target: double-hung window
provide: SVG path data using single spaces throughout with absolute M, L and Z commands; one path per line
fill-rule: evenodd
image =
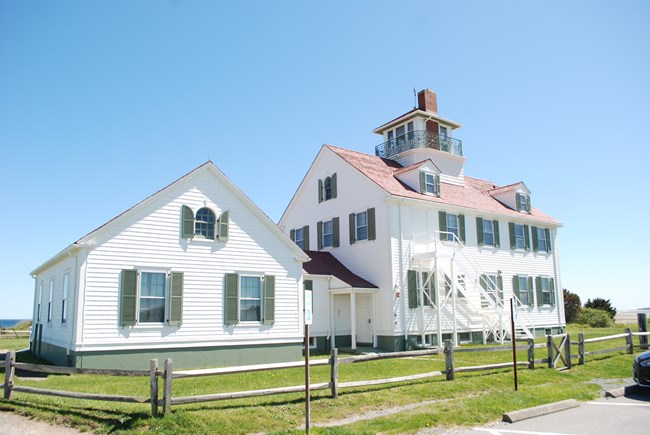
M 368 239 L 368 225 L 367 212 L 361 212 L 356 214 L 356 219 L 355 217 L 356 223 L 355 222 L 356 230 L 355 228 L 356 235 L 356 240 L 364 240 Z
M 516 196 L 516 205 L 517 211 L 523 212 L 526 213 L 530 213 L 531 209 L 530 201 L 530 197 L 528 195 L 517 193 Z
M 517 298 L 518 298 L 522 305 L 528 306 L 532 306 L 534 305 L 532 277 L 521 275 L 515 275 L 513 278 L 513 292 Z
M 160 324 L 165 323 L 169 325 L 177 326 L 181 324 L 183 299 L 183 285 L 184 277 L 182 272 L 167 272 L 152 270 L 122 270 L 120 278 L 120 326 L 131 326 L 137 324 Z
M 544 305 L 550 306 L 555 306 L 554 283 L 553 278 L 540 276 L 535 279 L 537 294 L 538 307 Z
M 69 274 L 65 273 L 63 277 L 62 301 L 61 322 L 64 325 L 67 321 L 67 305 L 69 285 Z
M 325 247 L 339 247 L 339 218 L 335 216 L 332 220 L 323 222 L 321 221 L 317 222 L 317 232 L 318 248 L 319 250 Z
M 438 174 L 431 173 L 423 171 L 420 171 L 419 175 L 420 179 L 420 193 L 426 194 L 430 194 L 438 196 L 440 195 L 440 178 Z
M 54 283 L 54 279 L 52 278 L 49 283 L 49 297 L 48 301 L 47 322 L 51 324 L 53 312 L 53 303 Z
M 234 274 L 226 274 L 224 282 L 225 287 L 224 292 L 224 323 L 227 325 L 233 325 L 243 322 L 252 322 L 268 324 L 274 323 L 275 319 L 275 276 L 269 275 Z
M 517 224 L 510 222 L 509 227 L 510 241 L 511 249 L 518 249 L 529 250 L 530 248 L 529 229 L 528 225 Z
M 450 214 L 441 211 L 439 214 L 439 220 L 440 238 L 441 240 L 465 242 L 465 217 L 461 214 Z
M 531 229 L 533 240 L 533 250 L 537 252 L 537 251 L 541 251 L 550 252 L 551 250 L 550 233 L 550 229 L 540 228 L 533 226 Z
M 309 226 L 307 225 L 300 228 L 297 228 L 290 231 L 290 238 L 302 249 L 306 251 L 309 250 Z
M 477 223 L 477 235 L 478 245 L 481 246 L 485 245 L 489 246 L 500 247 L 499 225 L 498 221 L 494 220 L 490 220 L 477 217 L 476 221 Z
M 376 236 L 375 219 L 375 208 L 371 208 L 364 211 L 356 213 L 350 213 L 349 218 L 349 228 L 350 244 L 354 244 L 357 240 L 375 240 Z

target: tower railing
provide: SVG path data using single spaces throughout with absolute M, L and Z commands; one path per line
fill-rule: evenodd
M 418 148 L 425 148 L 434 149 L 454 155 L 458 156 L 462 156 L 462 141 L 457 139 L 441 135 L 424 130 L 412 131 L 383 143 L 375 147 L 375 155 L 384 158 L 389 158 L 408 150 Z

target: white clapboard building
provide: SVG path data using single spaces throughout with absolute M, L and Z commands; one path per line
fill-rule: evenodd
M 563 330 L 565 325 L 558 256 L 558 221 L 534 207 L 534 194 L 522 181 L 504 186 L 464 175 L 465 147 L 454 133 L 462 125 L 438 115 L 436 94 L 426 89 L 418 94 L 418 107 L 373 130 L 384 138 L 372 155 L 328 145 L 322 147 L 280 220 L 279 226 L 313 258 L 305 267 L 305 287 L 313 289 L 314 321 L 312 328 L 313 345 L 320 348 L 368 345 L 394 351 L 441 344 L 446 338 L 458 343 L 510 340 L 510 303 L 514 302 L 516 336 L 532 336 Z
M 301 356 L 303 339 L 302 278 L 303 264 L 309 258 L 211 162 L 207 162 L 77 241 L 34 270 L 35 292 L 31 346 L 37 356 L 56 364 L 81 367 L 130 368 L 147 369 L 150 358 L 173 358 L 175 367 L 203 367 L 298 360 Z

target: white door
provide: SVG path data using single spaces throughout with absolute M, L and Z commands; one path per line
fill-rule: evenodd
M 372 345 L 373 341 L 372 330 L 373 332 L 372 317 L 372 305 L 371 301 L 372 299 L 371 295 L 363 294 L 357 294 L 356 299 L 356 305 L 357 309 L 356 314 L 357 325 L 356 329 L 357 335 L 357 344 L 365 344 Z

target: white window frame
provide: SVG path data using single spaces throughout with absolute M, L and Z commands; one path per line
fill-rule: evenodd
M 141 325 L 161 325 L 165 323 L 165 319 L 167 315 L 167 309 L 169 294 L 169 270 L 154 269 L 148 268 L 138 269 L 137 288 L 137 303 L 136 310 L 137 320 L 136 324 Z M 144 273 L 151 274 L 162 274 L 164 277 L 164 297 L 160 297 L 142 296 L 142 278 Z M 141 317 L 141 303 L 142 299 L 163 299 L 163 317 L 161 321 L 143 321 Z
M 67 271 L 63 276 L 62 300 L 61 323 L 66 325 L 67 321 L 67 307 L 69 288 L 69 274 Z
M 333 247 L 333 220 L 328 220 L 330 221 L 324 221 L 322 227 L 322 246 L 323 248 L 328 247 Z M 329 224 L 329 232 L 327 232 L 328 226 Z M 329 236 L 329 243 L 327 243 L 327 242 Z
M 546 232 L 545 228 L 541 228 L 537 227 L 536 229 L 537 233 L 536 235 L 537 239 L 537 247 L 538 251 L 549 251 L 549 242 L 546 238 Z
M 252 273 L 238 273 L 238 304 L 239 322 L 244 325 L 249 324 L 253 324 L 258 325 L 262 323 L 264 311 L 263 302 L 263 285 L 264 287 L 263 275 Z M 242 301 L 254 301 L 259 300 L 259 320 L 243 320 L 242 309 Z M 259 284 L 259 297 L 256 298 L 252 297 L 242 297 L 243 282 L 243 278 L 253 278 L 257 280 Z
M 362 240 L 368 240 L 368 226 L 367 211 L 363 211 L 355 214 L 355 237 L 357 241 Z
M 515 249 L 521 250 L 525 250 L 526 248 L 526 239 L 525 228 L 523 224 L 520 224 L 514 223 L 515 246 Z M 520 230 L 522 235 L 518 235 L 518 227 Z M 520 240 L 521 242 L 521 247 L 520 244 Z
M 436 185 L 435 180 L 436 174 L 425 172 L 425 192 L 437 195 L 436 189 Z
M 294 230 L 294 242 L 302 249 L 304 249 L 304 231 L 303 227 L 301 227 Z
M 519 299 L 522 305 L 527 306 L 533 306 L 533 301 L 529 301 L 530 294 L 530 290 L 528 284 L 528 276 L 524 275 L 517 275 L 519 288 Z M 525 302 L 523 299 L 522 294 L 525 294 Z
M 489 246 L 496 246 L 496 240 L 494 228 L 494 221 L 489 219 L 483 219 L 483 244 Z M 491 239 L 491 242 L 488 242 L 488 235 Z
M 551 297 L 550 278 L 546 276 L 541 276 L 539 281 L 541 286 L 540 292 L 542 296 L 542 300 L 537 302 L 539 306 L 545 305 L 543 306 L 551 306 Z M 546 300 L 548 297 L 548 303 Z
M 47 322 L 49 325 L 52 321 L 53 313 L 53 304 L 54 282 L 54 276 L 49 282 L 49 294 L 48 305 Z
M 447 235 L 448 241 L 454 241 L 460 240 L 460 227 L 459 218 L 457 214 L 453 214 L 447 213 L 446 216 L 446 221 Z M 450 218 L 451 216 L 454 220 L 455 226 L 450 225 Z M 454 233 L 455 237 L 451 234 L 449 233 Z

